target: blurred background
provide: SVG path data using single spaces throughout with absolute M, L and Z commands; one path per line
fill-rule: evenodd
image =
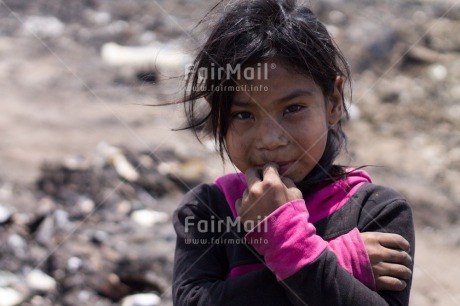
M 198 143 L 189 131 L 171 131 L 182 124 L 182 106 L 147 106 L 175 101 L 182 93 L 182 74 L 202 41 L 204 33 L 193 29 L 212 5 L 208 1 L 160 0 L 88 0 L 74 1 L 52 0 L 0 0 L 0 287 L 0 305 L 171 305 L 172 263 L 175 237 L 170 217 L 185 191 L 201 182 L 209 182 L 223 173 L 236 170 L 229 164 L 223 165 L 210 142 Z M 351 65 L 353 76 L 353 97 L 350 109 L 351 119 L 346 126 L 349 137 L 349 149 L 342 162 L 354 166 L 367 165 L 376 183 L 392 187 L 408 198 L 413 209 L 417 233 L 415 265 L 411 305 L 460 305 L 460 219 L 460 7 L 458 0 L 352 0 L 307 1 L 329 29 Z

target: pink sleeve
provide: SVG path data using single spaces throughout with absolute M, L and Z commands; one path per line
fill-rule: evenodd
M 327 247 L 327 242 L 317 235 L 315 227 L 308 221 L 309 215 L 304 200 L 299 199 L 287 203 L 282 206 L 273 212 L 263 220 L 246 235 L 246 241 L 252 245 L 258 253 L 264 256 L 266 264 L 275 274 L 278 280 L 282 280 L 294 274 L 306 265 L 314 261 Z M 256 241 L 260 243 L 250 243 Z
M 304 201 L 300 199 L 286 203 L 273 212 L 263 220 L 250 232 L 245 237 L 258 253 L 264 256 L 267 265 L 275 274 L 278 280 L 282 280 L 296 273 L 306 265 L 312 262 L 327 248 L 336 254 L 339 265 L 343 267 L 369 288 L 374 289 L 374 280 L 368 256 L 358 230 L 355 229 L 348 233 L 332 240 L 328 243 L 316 234 L 316 230 L 313 224 L 309 222 L 309 214 Z
M 349 271 L 353 276 L 370 289 L 375 290 L 375 283 L 370 260 L 363 241 L 362 241 L 359 229 L 355 228 L 348 233 L 328 241 L 328 249 L 332 251 L 337 257 L 339 265 Z

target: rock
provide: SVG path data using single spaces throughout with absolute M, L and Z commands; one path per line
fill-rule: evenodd
M 95 277 L 91 279 L 91 287 L 95 289 L 98 293 L 113 300 L 120 300 L 130 292 L 130 288 L 121 282 L 118 276 L 113 273 L 108 274 L 99 274 Z
M 57 18 L 53 16 L 29 16 L 23 24 L 22 29 L 24 33 L 32 36 L 49 37 L 56 37 L 62 35 L 62 34 L 66 26 Z
M 168 221 L 170 216 L 166 213 L 152 210 L 148 210 L 146 209 L 144 210 L 140 210 L 134 211 L 131 215 L 131 219 L 138 224 L 143 226 L 146 227 L 150 227 L 158 223 L 163 223 Z
M 139 179 L 139 175 L 137 171 L 128 161 L 123 155 L 119 154 L 117 154 L 112 157 L 111 161 L 117 172 L 120 176 L 128 181 L 132 181 L 130 182 L 136 181 Z
M 160 304 L 161 300 L 159 296 L 153 293 L 144 293 L 142 294 L 137 294 L 129 296 L 123 299 L 121 303 L 121 306 L 155 306 Z
M 86 215 L 92 212 L 95 207 L 95 204 L 93 200 L 87 197 L 80 197 L 76 204 L 78 208 L 82 215 Z
M 450 56 L 447 54 L 443 54 L 436 51 L 420 45 L 414 45 L 416 46 L 411 46 L 408 51 L 405 55 L 405 60 L 408 61 L 414 61 L 423 63 L 427 63 L 434 64 L 439 62 L 446 61 L 450 59 Z
M 176 162 L 178 161 L 170 162 L 163 162 L 158 166 L 158 170 L 161 174 L 169 176 L 176 181 L 183 187 L 184 184 L 189 185 L 193 185 L 200 181 L 204 178 L 206 171 L 206 166 L 203 160 L 197 159 L 190 159 L 183 162 Z
M 83 262 L 80 258 L 73 256 L 74 257 L 70 257 L 67 262 L 67 269 L 70 273 L 74 273 L 78 271 L 82 266 Z
M 46 274 L 40 270 L 36 269 L 35 269 L 31 271 L 26 275 L 26 281 L 29 287 L 33 290 L 39 291 L 42 292 L 49 292 L 55 290 L 57 285 L 55 279 L 50 276 Z
M 55 225 L 57 229 L 65 229 L 69 224 L 69 215 L 66 211 L 61 209 L 57 209 L 54 213 L 54 217 Z
M 109 145 L 105 143 L 100 143 L 97 148 L 100 154 L 105 160 L 108 163 L 112 165 L 120 176 L 128 181 L 133 182 L 139 180 L 139 174 L 136 169 L 127 159 L 119 148 Z
M 26 297 L 24 295 L 17 291 L 13 289 L 8 287 L 4 288 L 0 287 L 0 306 L 15 306 L 20 304 L 24 301 Z
M 91 238 L 91 241 L 96 244 L 99 245 L 100 245 L 106 241 L 109 237 L 109 236 L 106 232 L 99 230 L 95 232 L 94 232 Z
M 3 287 L 7 287 L 15 283 L 19 282 L 19 278 L 14 274 L 8 271 L 1 271 L 0 269 L 0 288 Z M 0 301 L 1 303 L 1 298 Z
M 3 206 L 0 206 L 0 225 L 8 223 L 11 219 L 12 215 L 12 212 L 7 208 Z
M 30 300 L 30 304 L 33 306 L 53 306 L 53 303 L 48 299 L 39 295 L 34 295 Z
M 55 231 L 55 227 L 54 220 L 53 216 L 47 216 L 41 223 L 38 228 L 36 233 L 35 236 L 36 241 L 45 246 L 48 245 L 53 242 L 52 241 L 54 236 Z
M 86 19 L 96 25 L 105 25 L 109 23 L 111 21 L 112 17 L 109 12 L 101 11 L 97 11 L 89 10 L 89 9 L 85 11 L 85 15 Z
M 103 45 L 101 49 L 101 57 L 105 63 L 115 66 L 128 66 L 140 68 L 147 67 L 155 67 L 162 72 L 168 72 L 180 70 L 184 74 L 186 65 L 191 63 L 191 59 L 178 45 L 155 43 L 145 46 L 138 46 L 134 47 L 122 46 L 114 42 L 110 42 Z
M 432 80 L 440 82 L 441 81 L 445 80 L 448 74 L 447 68 L 443 65 L 439 64 L 436 64 L 429 67 L 429 76 L 430 76 Z
M 15 256 L 22 259 L 26 257 L 27 253 L 27 243 L 20 235 L 16 234 L 12 234 L 8 239 L 8 244 L 14 252 Z
M 359 120 L 361 115 L 361 114 L 360 110 L 358 106 L 354 104 L 352 104 L 348 107 L 349 119 L 351 121 Z
M 73 156 L 68 158 L 64 160 L 64 165 L 67 169 L 74 170 L 85 170 L 89 168 L 90 166 L 88 162 L 84 157 L 77 155 L 78 156 Z

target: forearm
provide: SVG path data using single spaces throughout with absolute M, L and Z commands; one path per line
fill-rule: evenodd
M 177 236 L 175 253 L 173 279 L 173 297 L 174 305 L 245 305 L 249 304 L 256 305 L 286 305 L 288 298 L 283 289 L 277 282 L 273 273 L 266 268 L 251 272 L 235 277 L 231 277 L 232 266 L 229 262 L 226 245 L 215 243 L 217 239 L 236 239 L 240 238 L 232 231 L 224 233 L 216 233 L 212 231 L 200 231 L 195 227 L 187 227 L 187 220 L 192 217 L 197 222 L 201 220 L 210 220 L 209 213 L 202 206 L 192 205 L 184 205 L 174 213 L 173 221 Z M 241 262 L 234 262 L 235 267 L 241 267 Z M 247 250 L 251 246 L 243 246 Z
M 344 269 L 338 265 L 336 255 L 326 249 L 316 260 L 304 267 L 294 275 L 281 281 L 291 302 L 295 305 L 307 305 L 311 306 L 320 305 L 335 305 L 366 306 L 371 305 L 375 306 L 386 305 L 399 305 L 397 304 L 390 304 L 381 296 L 376 292 L 371 290 L 365 286 Z
M 265 257 L 267 266 L 275 273 L 279 282 L 285 286 L 286 292 L 293 303 L 301 305 L 353 305 L 389 305 L 383 297 L 365 286 L 341 266 L 334 253 L 329 250 L 326 242 L 316 234 L 314 226 L 308 222 L 308 212 L 303 201 L 297 200 L 286 204 L 274 212 L 259 224 L 252 232 L 247 235 L 248 241 L 262 237 L 268 241 L 268 245 L 255 245 L 254 248 Z

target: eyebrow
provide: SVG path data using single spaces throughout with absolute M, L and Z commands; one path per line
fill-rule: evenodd
M 303 96 L 310 96 L 310 97 L 314 95 L 312 91 L 304 89 L 298 89 L 293 91 L 287 95 L 277 100 L 276 103 L 282 104 L 295 98 Z M 252 100 L 244 100 L 238 101 L 240 100 L 236 101 L 233 101 L 233 105 L 242 107 L 246 107 L 252 104 Z
M 282 103 L 293 99 L 299 97 L 304 96 L 308 96 L 312 97 L 314 95 L 312 91 L 305 89 L 299 89 L 295 90 L 284 97 L 278 100 L 279 103 Z

